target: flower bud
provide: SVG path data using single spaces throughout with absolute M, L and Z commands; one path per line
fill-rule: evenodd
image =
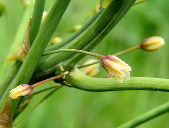
M 49 42 L 48 46 L 50 46 L 61 42 L 62 40 L 63 39 L 59 37 L 55 37 Z
M 93 15 L 99 12 L 100 7 L 100 3 L 97 3 L 95 7 L 90 13 L 90 15 Z
M 82 68 L 81 70 L 85 72 L 86 75 L 91 76 L 95 76 L 100 70 L 99 69 L 99 65 L 101 64 L 98 63 L 96 64 L 95 64 Z M 91 59 L 87 61 L 82 65 L 86 65 L 91 64 L 95 62 L 97 62 L 97 60 Z
M 21 96 L 25 96 L 30 95 L 30 94 L 32 90 L 33 89 L 31 85 L 26 84 L 22 84 L 18 86 L 10 91 L 10 96 L 12 99 L 16 99 Z
M 44 19 L 45 19 L 47 15 L 47 11 L 44 11 L 42 17 L 42 21 L 44 21 Z
M 101 5 L 102 8 L 106 8 L 110 5 L 113 0 L 102 0 Z
M 82 25 L 75 25 L 74 30 L 75 31 L 77 31 L 82 28 Z
M 113 55 L 109 55 L 107 56 L 103 56 L 101 59 L 103 66 L 112 76 L 114 78 L 120 81 L 121 82 L 123 82 L 123 80 L 129 80 L 130 76 L 130 71 L 132 71 L 131 67 L 123 61 L 117 57 Z
M 142 41 L 141 45 L 140 43 L 140 48 L 146 51 L 154 51 L 159 49 L 165 44 L 164 39 L 158 36 L 152 36 L 154 37 L 150 37 Z
M 31 1 L 29 0 L 21 0 L 22 3 L 24 7 L 25 8 L 31 4 Z

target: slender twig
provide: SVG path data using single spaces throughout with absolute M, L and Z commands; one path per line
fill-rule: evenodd
M 64 77 L 64 74 L 60 74 L 62 75 L 58 75 L 47 79 L 39 82 L 32 85 L 32 88 L 36 87 L 44 83 L 48 82 L 52 80 L 58 79 Z
M 140 45 L 136 45 L 138 46 L 135 46 L 131 48 L 129 48 L 120 52 L 113 54 L 116 56 L 117 56 L 127 53 L 136 49 L 140 48 Z
M 64 52 L 73 52 L 80 53 L 93 56 L 99 58 L 103 57 L 102 56 L 102 55 L 90 52 L 76 49 L 58 49 L 60 50 L 55 50 L 44 53 L 43 54 L 44 56 L 57 53 Z
M 149 111 L 139 116 L 132 120 L 131 120 L 124 124 L 118 127 L 119 128 L 133 128 L 146 122 L 159 116 L 165 113 L 169 112 L 169 102 L 166 103 L 161 105 L 153 109 L 152 109 Z

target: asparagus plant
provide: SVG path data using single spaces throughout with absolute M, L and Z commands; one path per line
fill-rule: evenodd
M 136 46 L 112 55 L 106 55 L 106 56 L 96 53 L 91 52 L 92 49 L 101 42 L 101 41 L 119 22 L 132 6 L 143 2 L 143 0 L 139 1 L 131 0 L 100 0 L 94 11 L 92 11 L 92 18 L 84 25 L 76 30 L 71 30 L 67 32 L 72 32 L 77 31 L 73 35 L 57 44 L 47 46 L 53 38 L 60 34 L 55 34 L 55 31 L 71 0 L 54 0 L 53 4 L 48 12 L 43 16 L 45 0 L 32 0 L 31 2 L 23 1 L 26 9 L 15 39 L 11 49 L 10 54 L 16 51 L 9 60 L 13 60 L 12 65 L 11 65 L 6 61 L 1 73 L 1 77 L 4 76 L 1 80 L 0 85 L 0 126 L 9 128 L 17 124 L 24 116 L 23 112 L 27 111 L 27 115 L 30 110 L 26 110 L 34 96 L 40 93 L 48 90 L 50 92 L 40 100 L 31 110 L 33 109 L 49 97 L 56 91 L 63 86 L 67 86 L 71 88 L 77 88 L 82 90 L 98 92 L 109 91 L 136 90 L 162 91 L 169 92 L 169 80 L 161 78 L 139 77 L 130 77 L 130 73 L 133 69 L 130 66 L 119 58 L 117 56 L 121 55 L 136 49 L 141 49 L 147 51 L 156 51 L 164 45 L 164 41 L 162 37 L 155 36 L 148 38 Z M 121 126 L 123 128 L 135 127 L 168 111 L 169 111 L 169 104 L 167 103 L 152 110 Z M 101 63 L 103 68 L 111 75 L 104 78 L 99 78 L 93 77 L 93 72 L 96 73 L 96 68 L 98 63 Z M 77 64 L 85 55 L 94 56 L 97 60 L 83 65 L 77 66 Z M 55 84 L 38 91 L 37 92 L 34 88 L 49 81 L 54 81 Z M 92 77 L 88 75 L 92 73 Z M 33 14 L 31 17 L 32 11 L 33 10 Z M 23 44 L 21 43 L 24 38 Z M 34 10 L 32 8 L 34 4 Z M 88 68 L 87 72 L 85 68 Z M 25 33 L 21 35 L 20 33 Z

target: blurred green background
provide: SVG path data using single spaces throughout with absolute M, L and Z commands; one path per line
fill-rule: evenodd
M 94 128 L 114 128 L 139 115 L 169 100 L 169 94 L 165 92 L 138 91 L 104 92 L 89 92 L 66 87 L 63 87 L 57 91 L 47 100 L 43 103 L 31 113 L 25 117 L 17 127 L 20 128 Z M 132 67 L 133 71 L 131 72 L 131 76 L 154 77 L 169 78 L 169 54 L 167 50 L 169 47 L 168 40 L 169 42 L 169 8 L 168 10 L 169 1 L 167 0 L 159 1 L 161 0 L 149 0 L 142 4 L 132 7 L 122 20 L 93 51 L 99 53 L 106 55 L 115 53 L 138 44 L 144 39 L 150 36 L 162 36 L 165 40 L 166 43 L 164 47 L 157 51 L 153 52 L 145 52 L 141 50 L 137 50 L 120 56 L 121 60 L 122 59 Z M 5 59 L 13 41 L 22 16 L 24 12 L 24 8 L 19 0 L 5 0 L 6 11 L 3 16 L 0 17 L 0 69 Z M 56 31 L 59 32 L 70 29 L 78 24 L 84 25 L 91 17 L 89 14 L 99 0 L 72 0 L 70 5 Z M 169 115 L 168 113 L 138 127 L 140 128 L 169 128 Z M 101 71 L 96 77 L 103 77 L 107 74 L 101 67 Z M 46 3 L 46 10 L 50 7 L 53 0 L 48 0 Z M 65 38 L 70 35 L 66 35 L 61 38 Z M 38 98 L 33 101 L 34 102 L 38 101 Z M 82 62 L 88 58 L 86 57 Z M 45 94 L 41 94 L 40 97 Z

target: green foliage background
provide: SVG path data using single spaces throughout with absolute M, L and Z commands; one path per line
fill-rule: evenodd
M 47 100 L 26 117 L 17 127 L 32 128 L 56 128 L 54 127 L 63 128 L 114 128 L 127 121 L 165 102 L 169 100 L 169 94 L 165 92 L 138 91 L 104 92 L 88 92 L 66 87 L 64 87 L 57 91 Z M 169 8 L 168 10 L 169 1 L 167 0 L 162 1 L 158 0 L 150 0 L 142 4 L 132 7 L 125 17 L 122 20 L 93 51 L 99 53 L 106 55 L 115 53 L 124 49 L 137 45 L 144 39 L 150 36 L 158 35 L 163 37 L 166 43 L 165 46 L 158 51 L 154 52 L 145 52 L 141 50 L 137 50 L 119 57 L 129 64 L 132 68 L 131 76 L 143 76 L 169 78 L 168 66 L 169 62 L 169 54 L 167 50 L 169 47 Z M 5 0 L 6 12 L 0 19 L 0 69 L 5 59 L 14 38 L 19 24 L 24 11 L 24 8 L 19 0 Z M 90 12 L 95 6 L 98 0 L 72 0 L 70 5 L 56 31 L 59 32 L 70 29 L 78 24 L 83 24 L 91 18 L 89 14 Z M 168 113 L 164 115 L 140 126 L 140 128 L 169 128 L 169 115 Z M 101 67 L 101 73 L 96 77 L 104 77 L 106 73 Z M 46 6 L 46 10 L 49 8 L 53 0 L 48 0 Z M 62 36 L 63 39 L 68 37 L 69 34 Z M 39 100 L 37 97 L 33 102 Z M 83 61 L 89 58 L 86 57 Z M 38 96 L 44 95 L 45 93 Z

